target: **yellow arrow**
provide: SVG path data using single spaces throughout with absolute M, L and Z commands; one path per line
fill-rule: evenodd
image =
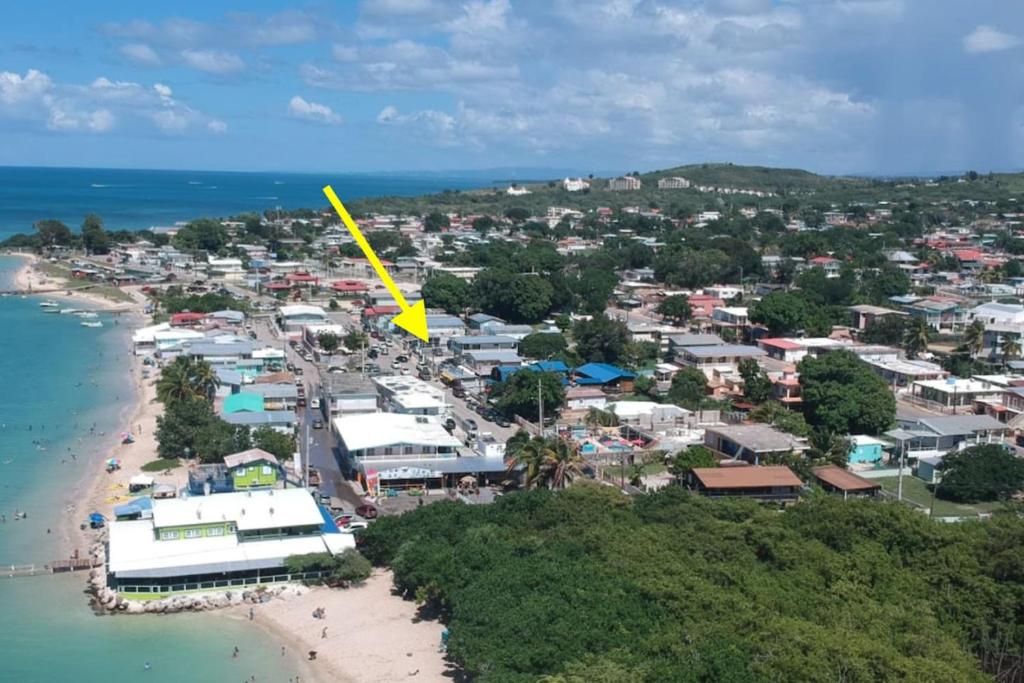
M 429 341 L 424 301 L 419 301 L 410 307 L 401 291 L 394 282 L 334 191 L 329 184 L 322 189 L 325 194 L 378 276 L 383 282 L 388 291 L 403 311 L 391 321 L 396 325 L 425 342 Z

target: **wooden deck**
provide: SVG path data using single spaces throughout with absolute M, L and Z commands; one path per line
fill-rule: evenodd
M 91 569 L 94 565 L 92 560 L 87 558 L 58 560 L 45 564 L 0 565 L 0 576 L 10 578 L 45 575 L 87 570 Z

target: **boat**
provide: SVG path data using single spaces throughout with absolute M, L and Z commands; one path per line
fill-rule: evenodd
M 93 328 L 99 328 L 103 327 L 103 323 L 99 321 L 81 321 L 81 326 Z
M 60 314 L 64 315 L 71 314 L 75 314 L 79 313 L 81 309 L 71 308 L 63 308 L 59 310 Z
M 59 308 L 59 304 L 57 302 L 49 301 L 44 301 L 38 304 L 42 308 L 52 309 L 53 308 Z
M 93 319 L 98 318 L 98 314 L 94 312 L 90 311 L 79 311 L 75 314 L 79 317 L 83 319 Z

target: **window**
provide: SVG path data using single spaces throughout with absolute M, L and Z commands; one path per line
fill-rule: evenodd
M 265 475 L 271 475 L 272 473 L 272 468 L 266 465 L 262 467 L 262 474 Z
M 197 528 L 191 528 L 185 530 L 185 538 L 198 538 L 202 536 L 202 530 Z
M 224 535 L 224 527 L 212 527 L 207 529 L 207 537 L 220 536 Z
M 179 531 L 169 531 L 165 530 L 160 532 L 160 539 L 165 541 L 170 540 L 177 540 L 179 537 Z

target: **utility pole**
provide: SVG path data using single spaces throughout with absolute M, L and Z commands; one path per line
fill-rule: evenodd
M 304 466 L 304 483 L 306 488 L 309 489 L 310 459 L 310 442 L 309 429 L 310 429 L 308 416 L 307 414 L 305 421 L 305 428 L 304 449 L 305 451 L 303 464 Z
M 538 395 L 539 417 L 539 424 L 540 436 L 543 437 L 545 433 L 543 405 L 542 388 L 542 383 L 540 378 L 538 378 Z
M 901 441 L 901 446 L 899 462 L 897 497 L 897 501 L 902 501 L 903 487 L 903 476 L 906 452 L 906 441 Z

